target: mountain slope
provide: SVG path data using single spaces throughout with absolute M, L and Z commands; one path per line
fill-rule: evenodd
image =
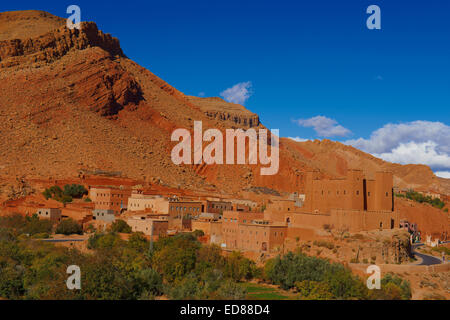
M 259 175 L 260 165 L 175 166 L 170 159 L 171 150 L 175 143 L 170 141 L 171 134 L 176 127 L 192 130 L 194 120 L 202 121 L 204 129 L 217 128 L 223 131 L 227 128 L 264 128 L 257 115 L 239 105 L 228 103 L 219 98 L 200 98 L 187 96 L 126 57 L 117 39 L 98 30 L 94 22 L 83 22 L 81 30 L 67 30 L 65 20 L 40 11 L 0 13 L 0 133 L 3 141 L 0 145 L 0 177 L 23 176 L 39 178 L 61 178 L 77 176 L 80 170 L 91 172 L 109 172 L 136 179 L 188 189 L 217 190 L 234 193 L 259 187 L 289 192 L 303 190 L 303 174 L 310 169 L 320 169 L 327 177 L 342 176 L 348 167 L 362 168 L 370 174 L 379 169 L 393 169 L 400 184 L 437 189 L 442 186 L 427 166 L 404 166 L 389 164 L 350 147 L 328 141 L 300 143 L 287 139 L 280 140 L 280 170 L 277 176 L 263 176 Z

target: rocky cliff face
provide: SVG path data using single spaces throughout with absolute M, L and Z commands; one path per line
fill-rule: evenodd
M 110 35 L 100 32 L 95 23 L 89 22 L 82 22 L 80 30 L 76 29 L 70 30 L 64 26 L 35 38 L 6 40 L 0 41 L 0 67 L 11 67 L 13 66 L 41 62 L 49 63 L 60 58 L 66 54 L 72 49 L 82 50 L 91 47 L 99 47 L 114 56 L 124 56 L 118 40 Z
M 248 128 L 257 127 L 260 125 L 259 116 L 256 114 L 249 111 L 242 106 L 224 101 L 223 99 L 217 97 L 209 98 L 186 97 L 188 101 L 197 106 L 203 111 L 206 116 L 212 119 L 229 123 L 230 126 L 234 126 Z

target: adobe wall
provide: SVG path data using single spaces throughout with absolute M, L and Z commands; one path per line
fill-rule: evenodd
M 206 236 L 210 236 L 211 232 L 211 221 L 205 221 L 193 220 L 192 223 L 192 231 L 199 230 L 203 231 L 203 232 Z
M 287 212 L 294 211 L 297 207 L 295 206 L 296 202 L 293 200 L 272 200 L 271 203 L 268 203 L 266 208 L 265 213 L 274 213 Z
M 325 214 L 303 213 L 294 213 L 290 215 L 289 214 L 290 222 L 289 227 L 305 227 L 305 226 L 314 228 L 323 229 L 324 224 L 330 224 L 331 220 L 331 218 L 330 214 Z
M 382 211 L 365 211 L 353 210 L 333 209 L 331 212 L 331 223 L 335 229 L 348 229 L 349 232 L 354 232 L 375 230 L 384 229 L 390 229 L 399 228 L 399 223 L 400 221 L 398 212 Z
M 220 245 L 222 244 L 222 222 L 220 221 L 213 221 L 212 223 L 211 221 L 210 232 L 210 243 Z
M 314 240 L 323 239 L 324 235 L 320 233 L 317 229 L 313 228 L 303 227 L 291 227 L 287 228 L 287 238 L 285 243 L 288 250 L 295 250 L 296 246 L 296 242 L 291 241 L 293 240 L 297 241 L 297 237 L 300 240 Z

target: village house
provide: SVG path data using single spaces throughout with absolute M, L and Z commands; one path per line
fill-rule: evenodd
M 204 211 L 205 207 L 203 203 L 200 201 L 171 201 L 169 205 L 169 214 L 171 217 L 175 217 L 179 218 L 184 217 L 191 217 L 200 215 Z
M 128 208 L 128 200 L 131 195 L 131 189 L 127 189 L 122 187 L 92 187 L 89 191 L 89 196 L 95 206 L 95 209 L 102 210 L 112 210 L 116 215 L 120 214 Z
M 169 214 L 169 199 L 159 195 L 147 195 L 140 192 L 133 192 L 128 200 L 128 210 L 137 212 L 142 211 L 160 213 L 165 214 Z
M 203 213 L 191 221 L 191 230 L 194 231 L 198 230 L 202 230 L 209 243 L 214 244 L 221 245 L 222 241 L 222 226 L 221 215 L 217 214 L 209 213 Z
M 93 219 L 95 220 L 102 221 L 107 223 L 111 223 L 115 221 L 115 212 L 114 210 L 102 209 L 94 209 L 93 212 Z
M 60 222 L 62 218 L 61 209 L 57 208 L 39 208 L 37 212 L 36 213 L 40 219 L 49 219 L 55 222 Z
M 169 223 L 167 219 L 163 219 L 159 218 L 160 219 L 153 218 L 146 215 L 139 215 L 137 216 L 133 216 L 127 219 L 127 223 L 131 227 L 133 232 L 141 232 L 145 235 L 150 237 L 153 236 L 153 240 L 157 240 L 161 237 L 167 236 L 168 226 Z
M 232 210 L 232 203 L 227 201 L 215 201 L 207 200 L 206 203 L 206 208 L 205 212 L 214 213 L 218 213 L 222 214 L 225 210 L 226 211 Z
M 250 200 L 242 199 L 228 199 L 232 204 L 232 211 L 254 211 L 257 209 L 258 205 L 259 204 L 255 202 Z
M 280 223 L 274 223 L 264 218 L 264 213 L 246 212 L 238 212 L 228 211 L 224 213 L 222 220 L 222 248 L 228 250 L 235 250 L 259 252 L 266 252 L 268 253 L 280 250 L 283 246 L 287 233 L 287 228 L 286 224 Z

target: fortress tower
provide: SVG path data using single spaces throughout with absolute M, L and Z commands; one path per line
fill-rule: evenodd
M 376 172 L 375 177 L 375 204 L 373 210 L 378 211 L 394 211 L 394 207 L 393 182 L 393 174 L 390 172 Z
M 346 190 L 344 190 L 345 196 L 345 200 L 344 205 L 340 208 L 344 209 L 365 210 L 367 208 L 365 195 L 366 193 L 366 180 L 364 179 L 363 170 L 358 170 L 350 169 L 347 173 L 347 178 L 344 184 Z

